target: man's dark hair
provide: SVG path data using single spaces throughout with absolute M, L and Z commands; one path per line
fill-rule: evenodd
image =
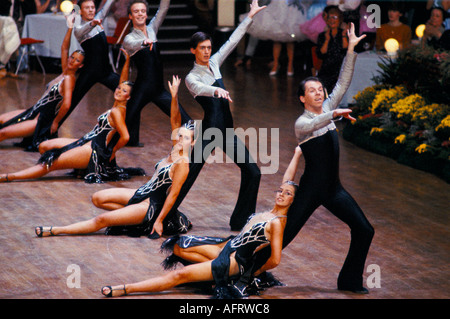
M 325 90 L 325 87 L 323 83 L 319 78 L 314 76 L 310 76 L 301 81 L 297 90 L 297 98 L 298 98 L 305 95 L 305 86 L 308 81 L 320 82 Z
M 77 3 L 77 4 L 81 9 L 82 4 L 85 2 L 92 1 L 94 4 L 95 6 L 96 4 L 94 0 L 79 0 Z
M 212 39 L 210 35 L 204 32 L 199 31 L 192 35 L 191 39 L 190 40 L 190 46 L 192 49 L 196 49 L 198 44 L 206 40 L 210 40 L 212 43 Z
M 147 1 L 143 0 L 132 0 L 129 4 L 127 10 L 128 14 L 131 14 L 131 9 L 132 5 L 136 4 L 137 3 L 143 3 L 146 7 L 148 12 L 148 6 L 149 8 Z

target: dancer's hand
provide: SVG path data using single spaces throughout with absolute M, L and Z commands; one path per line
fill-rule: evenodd
M 253 0 L 251 4 L 250 5 L 250 10 L 248 14 L 248 17 L 252 18 L 253 16 L 268 6 L 259 6 L 258 0 Z
M 92 27 L 94 27 L 98 25 L 99 26 L 103 29 L 102 23 L 102 19 L 95 19 L 93 20 L 92 20 L 90 24 L 91 24 Z
M 150 51 L 152 50 L 153 46 L 153 42 L 151 40 L 147 39 L 146 38 L 143 42 L 143 46 L 148 46 Z
M 230 101 L 231 102 L 233 102 L 230 96 L 229 92 L 221 88 L 218 88 L 215 92 L 214 96 L 220 98 L 224 98 Z
M 129 59 L 129 55 L 127 51 L 122 47 L 121 49 L 120 47 L 120 50 L 124 56 L 126 60 Z
M 68 28 L 71 29 L 73 29 L 75 21 L 75 17 L 76 17 L 75 11 L 72 11 L 69 15 L 65 15 L 66 20 Z
M 350 115 L 350 113 L 353 111 L 350 109 L 336 109 L 335 111 L 334 109 L 333 116 L 334 118 L 337 117 L 341 116 L 348 119 L 352 121 L 356 121 L 357 120 Z
M 156 220 L 153 227 L 152 231 L 150 235 L 151 238 L 159 238 L 155 235 L 158 235 L 160 237 L 162 236 L 163 228 L 162 222 L 160 222 L 157 220 Z
M 181 80 L 177 75 L 175 76 L 174 74 L 173 78 L 172 83 L 169 81 L 168 80 L 168 84 L 172 97 L 176 97 L 176 96 L 178 93 L 179 88 L 181 81 Z
M 350 23 L 350 27 L 347 31 L 347 34 L 349 39 L 348 52 L 353 52 L 354 47 L 364 38 L 367 36 L 364 34 L 358 38 L 355 33 L 355 28 L 353 23 Z

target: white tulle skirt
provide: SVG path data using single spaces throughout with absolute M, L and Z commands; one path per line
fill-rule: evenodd
M 300 27 L 301 24 L 307 21 L 306 14 L 307 9 L 301 5 L 288 4 L 294 1 L 282 0 L 272 0 L 268 6 L 253 17 L 253 22 L 248 31 L 249 34 L 261 40 L 271 40 L 281 42 L 295 42 L 305 40 L 306 36 L 301 32 Z M 244 15 L 239 18 L 243 19 L 247 15 Z M 300 1 L 295 2 L 300 3 Z

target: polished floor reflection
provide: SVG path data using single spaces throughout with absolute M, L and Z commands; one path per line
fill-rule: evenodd
M 284 250 L 281 265 L 272 272 L 287 286 L 270 289 L 252 299 L 318 299 L 329 298 L 346 299 L 361 299 L 450 298 L 449 185 L 435 176 L 399 164 L 392 160 L 363 150 L 341 139 L 341 181 L 360 205 L 376 231 L 366 264 L 367 270 L 364 276 L 371 294 L 361 296 L 336 290 L 336 280 L 348 249 L 350 234 L 346 226 L 322 207 L 316 211 L 294 241 Z M 158 252 L 162 239 L 152 241 L 146 238 L 106 237 L 100 232 L 94 235 L 53 237 L 43 239 L 35 237 L 34 227 L 38 225 L 64 225 L 96 216 L 101 212 L 91 204 L 91 196 L 95 191 L 112 187 L 136 188 L 147 181 L 148 177 L 137 177 L 127 181 L 94 185 L 72 178 L 63 171 L 52 173 L 41 180 L 0 184 L 0 233 L 1 243 L 0 298 L 103 298 L 99 289 L 106 284 L 118 284 L 140 280 L 164 273 L 159 264 L 164 257 Z M 234 101 L 231 105 L 236 127 L 257 129 L 259 139 L 266 129 L 269 140 L 279 138 L 279 143 L 267 144 L 268 150 L 266 159 L 254 154 L 260 166 L 277 165 L 276 173 L 262 175 L 257 211 L 271 209 L 274 197 L 273 190 L 277 188 L 296 144 L 293 127 L 300 110 L 294 94 L 301 77 L 269 76 L 265 63 L 255 63 L 251 69 L 235 68 L 231 59 L 222 68 L 226 86 Z M 228 222 L 236 200 L 241 174 L 235 164 L 211 163 L 206 165 L 180 208 L 194 223 L 191 234 L 226 236 L 230 234 Z M 170 151 L 170 120 L 151 103 L 142 111 L 141 148 L 124 148 L 117 155 L 120 166 L 141 166 L 150 175 L 156 162 Z M 18 80 L 8 77 L 0 79 L 0 112 L 29 107 L 40 97 L 46 83 L 56 74 L 49 74 L 45 79 L 39 72 L 24 73 Z M 60 130 L 60 136 L 80 137 L 95 125 L 96 117 L 112 105 L 112 92 L 97 84 L 87 95 Z M 0 142 L 0 173 L 13 171 L 35 164 L 39 154 L 26 152 L 11 145 L 18 140 Z M 193 288 L 183 287 L 161 294 L 130 296 L 125 298 L 210 298 Z M 166 62 L 165 77 L 168 81 L 174 73 L 184 78 L 192 65 L 192 60 Z M 202 119 L 202 110 L 182 85 L 180 101 L 193 118 Z M 68 280 L 72 271 L 70 267 L 80 267 L 80 288 L 72 288 Z M 373 279 L 374 270 L 379 271 L 379 286 Z M 215 154 L 219 159 L 221 154 L 218 150 Z

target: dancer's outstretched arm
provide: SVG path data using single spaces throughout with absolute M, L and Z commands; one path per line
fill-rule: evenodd
M 299 163 L 302 153 L 300 146 L 296 146 L 293 157 L 290 163 L 287 168 L 283 177 L 282 184 L 288 181 L 294 181 L 296 173 L 297 172 Z

